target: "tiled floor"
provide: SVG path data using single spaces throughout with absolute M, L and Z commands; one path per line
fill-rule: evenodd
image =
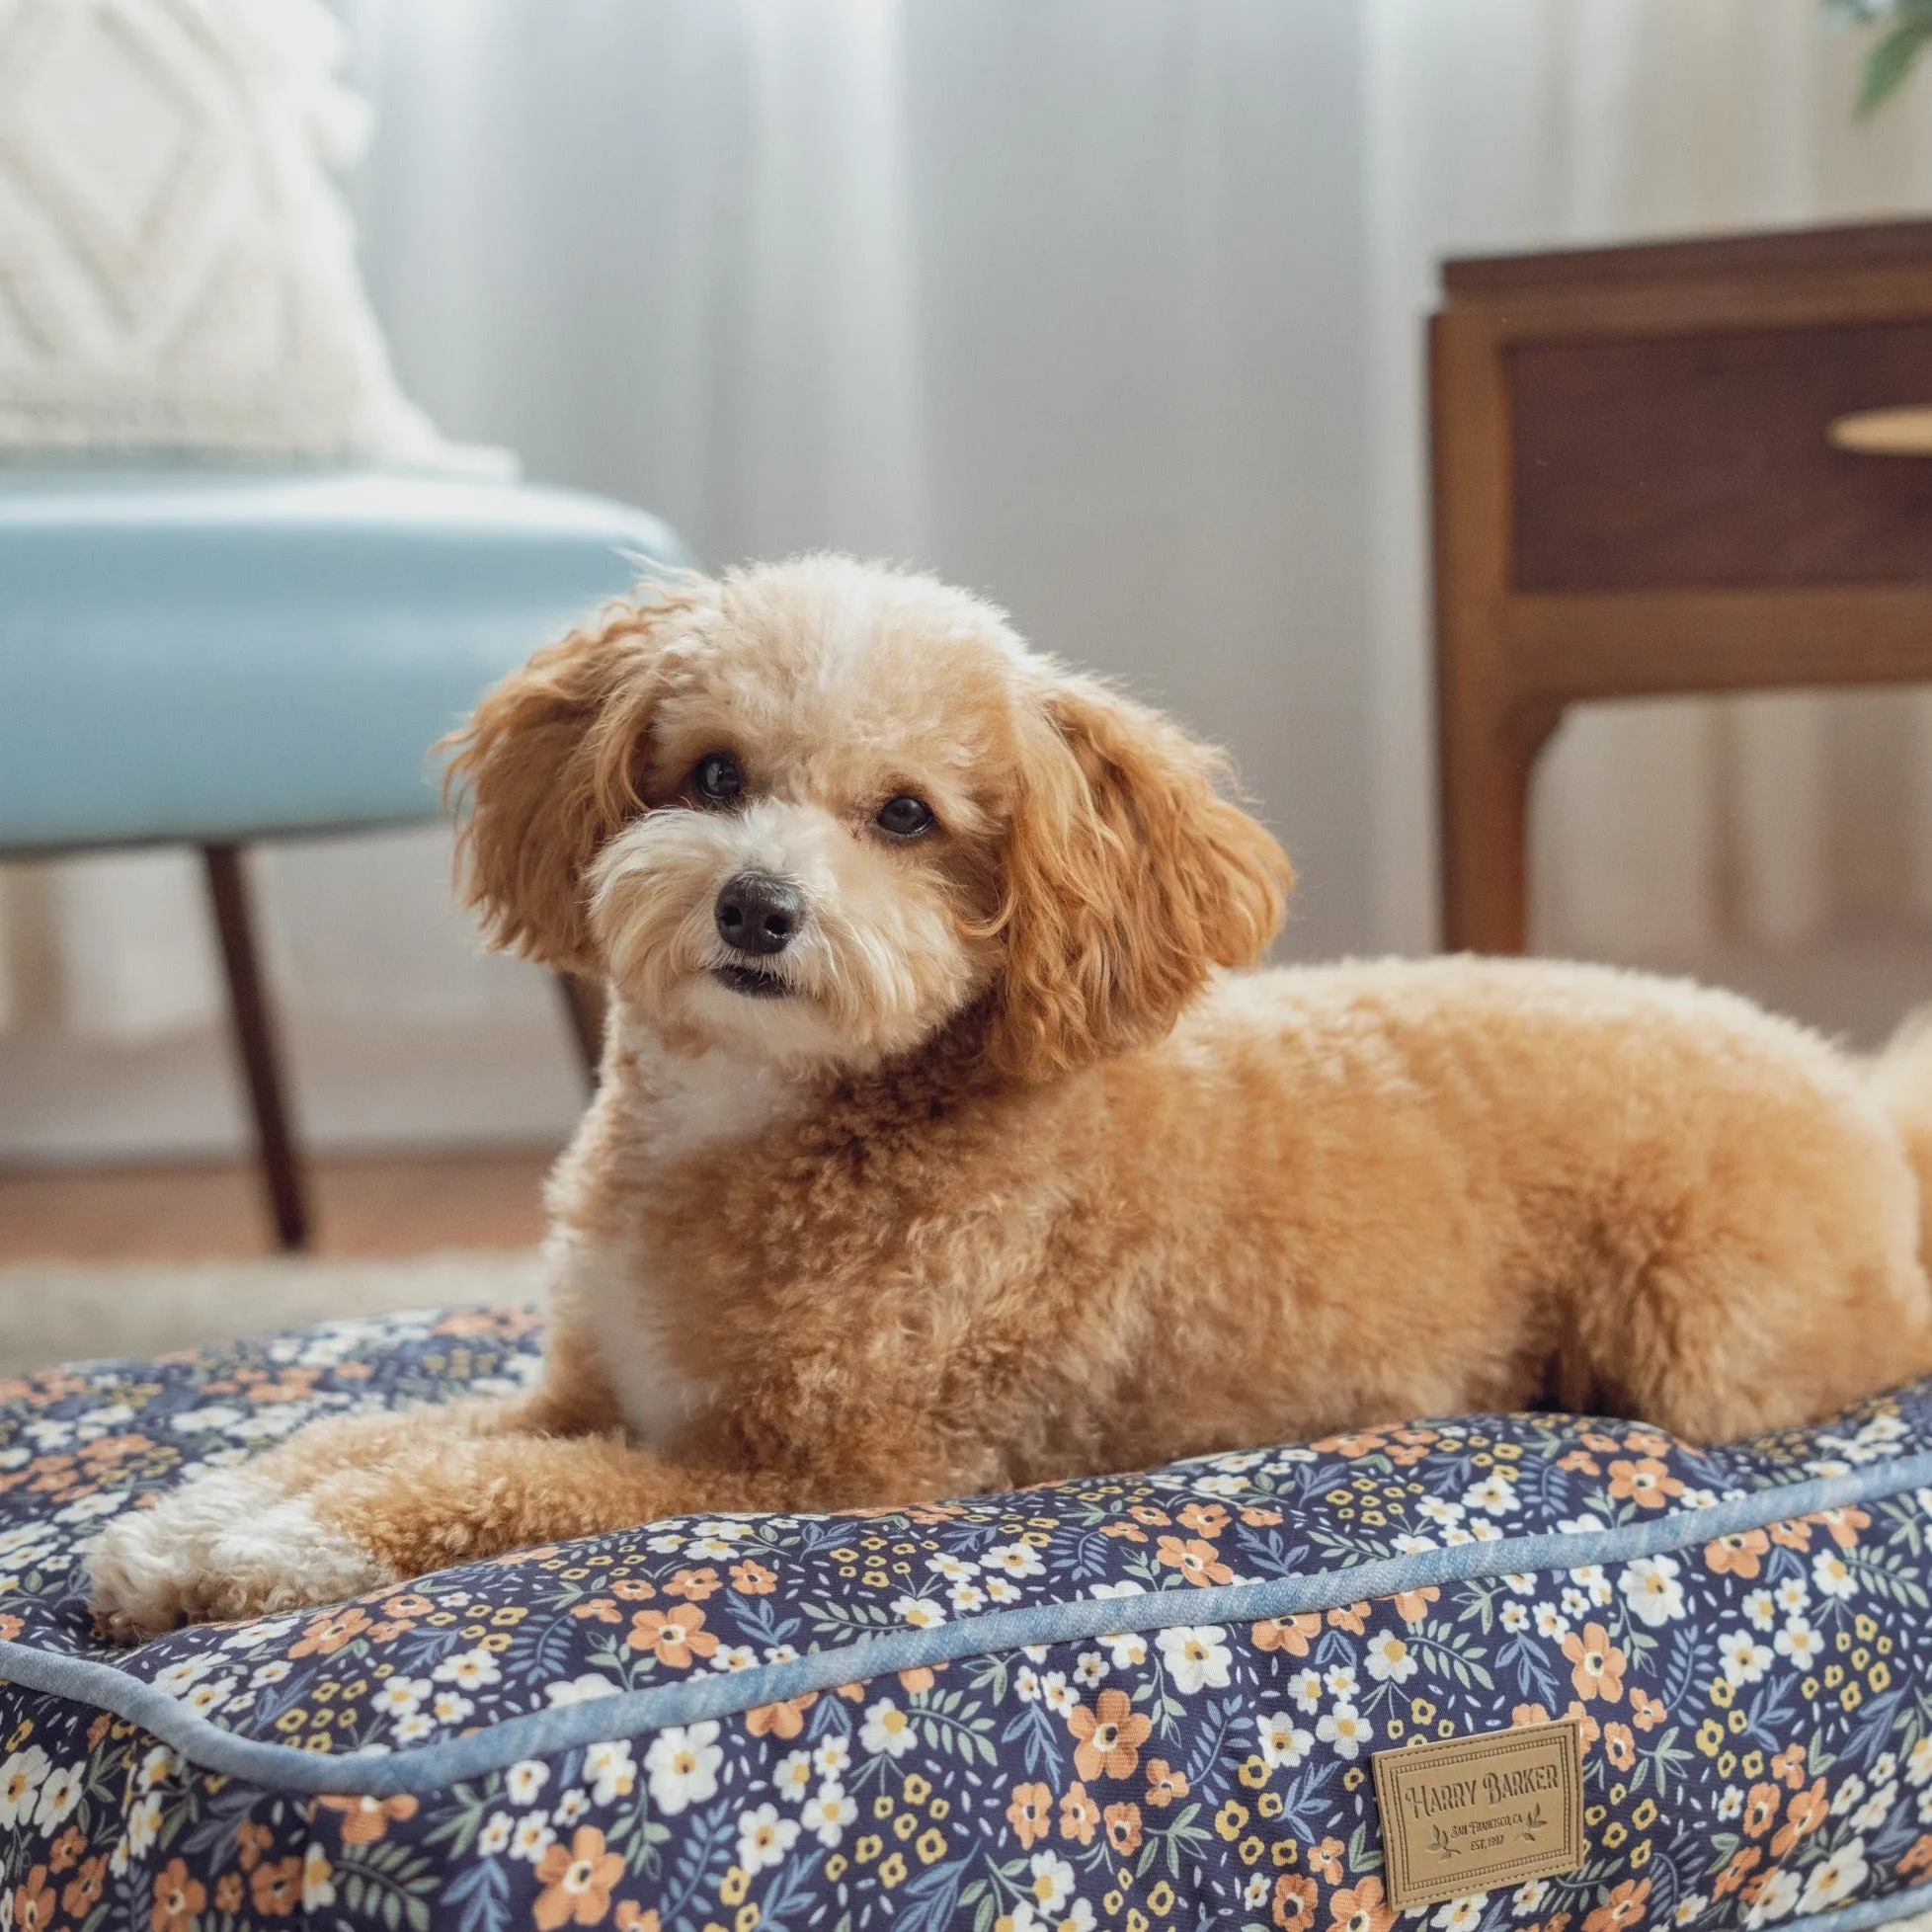
M 255 1172 L 241 1165 L 157 1167 L 0 1169 L 0 1263 L 55 1258 L 86 1262 L 176 1261 L 265 1253 L 272 1248 Z M 540 1240 L 543 1224 L 538 1190 L 556 1150 L 530 1149 L 433 1157 L 378 1156 L 320 1160 L 311 1170 L 316 1225 L 315 1253 L 342 1256 L 400 1256 L 452 1248 L 522 1248 Z

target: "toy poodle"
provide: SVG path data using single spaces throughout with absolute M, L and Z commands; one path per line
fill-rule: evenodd
M 497 945 L 610 988 L 601 1090 L 549 1185 L 552 1323 L 541 1381 L 526 1398 L 314 1422 L 255 1461 L 202 1474 L 110 1528 L 90 1561 L 97 1619 L 120 1636 L 343 1598 L 460 1562 L 688 1512 L 845 1510 L 1006 1489 L 1425 1415 L 1548 1406 L 1642 1418 L 1700 1441 L 1803 1422 L 1932 1368 L 1919 1174 L 1932 1172 L 1932 1034 L 1868 1067 L 1730 994 L 1597 967 L 1458 957 L 1251 972 L 1277 930 L 1292 873 L 1274 839 L 1225 795 L 1223 759 L 1158 713 L 1027 648 L 997 608 L 927 577 L 820 556 L 649 590 L 543 651 L 487 694 L 454 747 L 470 895 Z

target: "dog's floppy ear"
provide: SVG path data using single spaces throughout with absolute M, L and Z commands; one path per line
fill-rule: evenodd
M 1282 849 L 1257 822 L 1216 793 L 1227 761 L 1165 718 L 1086 678 L 1056 682 L 1022 723 L 1019 791 L 1006 843 L 1000 916 L 1006 953 L 994 993 L 984 1050 L 995 1067 L 1023 1079 L 1044 1080 L 1166 1033 L 1215 966 L 1251 965 L 1267 947 L 1279 925 L 1294 874 Z
M 545 647 L 485 694 L 465 726 L 441 743 L 451 752 L 443 792 L 467 809 L 457 835 L 465 904 L 481 911 L 488 943 L 557 968 L 596 977 L 602 972 L 589 929 L 583 892 L 583 875 L 598 848 L 643 806 L 638 787 L 640 750 L 658 694 L 663 632 L 671 612 L 688 607 L 694 597 L 673 595 L 654 602 L 612 606 L 597 622 Z

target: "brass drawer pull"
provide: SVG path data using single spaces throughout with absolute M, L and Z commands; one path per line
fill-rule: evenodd
M 1832 446 L 1856 453 L 1900 456 L 1932 456 L 1932 406 L 1902 406 L 1857 412 L 1836 418 L 1827 425 L 1826 436 Z

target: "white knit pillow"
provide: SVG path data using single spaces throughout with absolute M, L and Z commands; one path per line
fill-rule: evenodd
M 0 450 L 246 451 L 473 469 L 496 453 L 453 448 L 400 393 L 358 274 L 349 218 L 325 169 L 360 140 L 363 106 L 333 79 L 344 50 L 340 28 L 318 0 L 0 0 Z

